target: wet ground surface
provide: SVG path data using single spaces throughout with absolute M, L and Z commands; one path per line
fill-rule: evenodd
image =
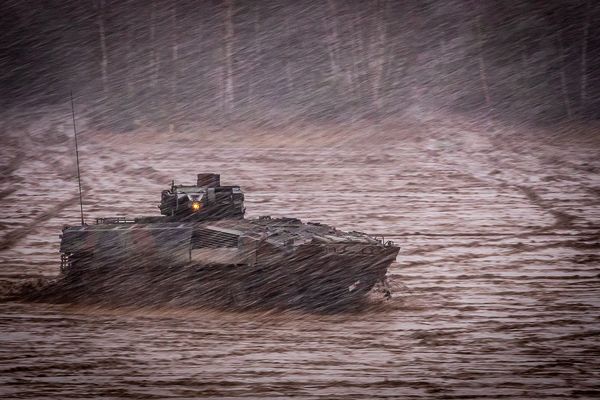
M 224 184 L 241 184 L 246 192 L 248 216 L 266 215 L 291 216 L 385 236 L 403 247 L 389 274 L 395 297 L 387 302 L 376 300 L 368 311 L 327 315 L 291 312 L 230 312 L 192 309 L 109 309 L 14 302 L 0 303 L 0 394 L 2 398 L 83 398 L 99 396 L 110 398 L 287 398 L 594 398 L 600 396 L 600 187 L 598 147 L 587 142 L 535 139 L 535 135 L 483 134 L 464 124 L 414 135 L 392 134 L 366 141 L 307 139 L 293 142 L 274 135 L 258 140 L 238 140 L 233 147 L 217 131 L 196 136 L 138 134 L 118 137 L 84 132 L 80 140 L 86 217 L 156 214 L 160 192 L 174 177 L 177 182 L 193 182 L 197 172 L 220 172 Z M 4 288 L 27 279 L 58 274 L 58 234 L 62 225 L 78 223 L 76 180 L 67 124 L 33 124 L 6 137 L 2 147 L 0 281 Z

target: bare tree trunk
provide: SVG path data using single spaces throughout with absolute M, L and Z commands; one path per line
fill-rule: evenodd
M 491 100 L 489 90 L 486 68 L 483 55 L 483 38 L 481 26 L 481 15 L 477 15 L 476 20 L 477 29 L 478 35 L 478 42 L 479 50 L 478 57 L 479 63 L 480 77 L 482 88 L 483 93 L 485 98 L 486 106 L 489 108 L 491 105 Z
M 177 23 L 177 2 L 178 1 L 174 0 L 171 6 L 172 38 L 172 69 L 171 92 L 171 105 L 172 111 L 171 118 L 177 118 L 177 114 L 178 108 L 177 104 L 178 102 L 177 83 L 178 79 L 178 46 Z M 171 121 L 169 128 L 172 133 L 174 130 L 174 125 Z
M 585 114 L 587 103 L 587 46 L 589 30 L 591 9 L 590 4 L 590 0 L 588 0 L 586 4 L 586 16 L 583 27 L 582 40 L 581 67 L 581 77 L 580 100 L 580 109 L 583 115 Z
M 103 91 L 105 95 L 108 93 L 108 61 L 105 31 L 103 15 L 104 13 L 104 0 L 99 0 L 98 7 L 98 16 L 97 20 L 99 31 L 99 38 L 102 56 L 101 65 Z
M 520 46 L 520 65 L 518 75 L 519 73 L 519 83 L 516 95 L 522 97 L 527 98 L 530 96 L 531 84 L 531 80 L 529 76 L 529 70 L 528 66 L 529 64 L 528 49 L 527 42 L 521 42 Z
M 346 20 L 344 17 L 346 13 L 342 12 L 339 16 L 336 14 L 336 35 L 338 39 L 339 46 L 336 47 L 337 51 L 337 56 L 341 63 L 340 72 L 343 76 L 345 84 L 344 92 L 350 92 L 354 91 L 354 75 L 353 71 L 352 46 L 347 45 L 349 42 L 351 45 L 352 35 L 344 34 L 339 35 L 339 26 L 345 27 Z M 348 54 L 348 48 L 350 48 L 350 52 Z M 352 64 L 349 66 L 349 60 Z M 338 8 L 336 8 L 336 13 L 337 13 Z M 339 49 L 341 45 L 342 49 Z
M 216 69 L 216 73 L 217 97 L 216 101 L 218 105 L 219 104 L 222 111 L 227 109 L 225 94 L 225 77 L 223 65 L 219 65 Z M 222 54 L 219 54 L 219 59 L 222 59 Z
M 257 2 L 255 6 L 254 36 L 253 59 L 254 64 L 252 70 L 259 72 L 258 66 L 260 62 L 261 52 L 261 41 L 260 12 L 259 3 Z M 249 96 L 250 100 L 253 100 L 258 80 L 255 72 L 249 79 Z
M 155 3 L 156 2 L 152 1 L 151 10 L 150 32 L 150 36 L 151 58 L 151 83 L 154 89 L 158 88 L 159 72 L 159 63 L 158 54 L 156 50 L 156 42 L 155 44 L 156 36 L 156 30 L 155 26 L 156 16 L 156 8 Z
M 364 48 L 361 29 L 362 24 L 360 10 L 353 11 L 357 13 L 357 14 L 353 22 L 352 47 L 352 68 L 354 85 L 353 86 L 353 97 L 356 99 L 364 95 L 368 95 L 368 93 L 362 93 L 361 70 L 361 61 L 364 57 Z M 352 114 L 352 121 L 359 115 L 360 107 L 357 102 L 355 110 Z
M 133 64 L 132 60 L 135 47 L 134 46 L 134 23 L 129 20 L 128 24 L 126 36 L 127 46 L 127 53 L 125 58 L 126 64 L 126 86 L 127 96 L 128 100 L 132 99 L 133 95 L 133 81 L 135 77 L 134 69 L 132 68 Z
M 370 63 L 373 71 L 372 90 L 373 100 L 378 112 L 382 106 L 382 102 L 380 90 L 381 86 L 384 65 L 385 63 L 385 42 L 386 38 L 385 15 L 385 1 L 377 2 L 376 25 L 377 35 L 378 37 L 375 43 L 371 46 L 373 50 L 370 59 Z
M 173 99 L 176 103 L 177 92 L 178 72 L 177 68 L 178 66 L 178 46 L 177 23 L 177 11 L 176 7 L 177 3 L 175 0 L 172 5 L 171 13 L 172 25 L 172 65 L 173 69 L 171 89 L 172 89 Z
M 565 63 L 565 57 L 563 45 L 562 40 L 562 32 L 560 29 L 557 33 L 558 44 L 560 72 L 561 88 L 566 113 L 569 120 L 572 119 L 572 114 L 570 102 L 568 94 L 567 82 L 566 77 L 564 61 Z
M 402 30 L 401 39 L 392 41 L 392 54 L 398 54 L 391 59 L 395 61 L 391 75 L 392 82 L 391 86 L 395 91 L 397 96 L 400 96 L 409 102 L 413 102 L 418 99 L 412 98 L 412 88 L 414 84 L 414 79 L 408 71 L 410 65 L 418 65 L 414 62 L 413 49 L 414 43 L 412 31 L 411 27 L 415 25 L 415 10 L 407 3 L 403 3 L 401 10 L 407 22 L 408 30 Z
M 225 89 L 225 101 L 226 111 L 229 112 L 233 109 L 234 94 L 233 73 L 233 64 L 232 60 L 233 52 L 233 44 L 234 34 L 232 17 L 233 19 L 233 0 L 225 0 L 226 11 L 225 16 L 225 26 L 226 30 L 225 35 L 225 60 L 226 64 Z
M 521 67 L 522 71 L 521 72 L 523 76 L 526 76 L 526 70 L 529 64 L 529 59 L 527 53 L 527 46 L 523 45 L 522 47 L 521 56 Z
M 448 75 L 447 67 L 446 69 L 447 63 L 447 46 L 446 39 L 441 37 L 439 45 L 440 56 L 438 61 L 439 69 L 439 70 L 444 78 Z
M 157 19 L 156 0 L 151 0 L 150 9 L 149 27 L 150 41 L 149 45 L 150 51 L 150 58 L 148 67 L 149 86 L 151 95 L 148 102 L 148 106 L 150 113 L 150 119 L 152 114 L 157 113 L 162 110 L 161 104 L 163 100 L 159 86 L 160 68 L 160 56 L 157 50 L 158 46 L 156 42 L 156 23 Z
M 286 45 L 285 64 L 286 87 L 289 94 L 293 93 L 293 79 L 291 70 L 289 53 L 291 52 L 291 45 L 289 42 L 289 38 L 291 37 L 290 28 L 289 15 L 285 15 L 284 24 L 287 45 Z
M 330 10 L 329 16 L 325 18 L 325 22 L 327 34 L 327 44 L 328 52 L 330 63 L 331 74 L 334 82 L 336 80 L 339 74 L 340 69 L 337 60 L 339 55 L 338 52 L 338 45 L 337 22 L 336 20 L 337 16 L 335 0 L 328 0 L 329 12 Z

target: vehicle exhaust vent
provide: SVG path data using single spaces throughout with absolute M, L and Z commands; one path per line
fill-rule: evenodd
M 205 248 L 220 248 L 227 247 L 229 248 L 238 246 L 238 236 L 234 234 L 213 230 L 207 229 L 196 229 L 192 235 L 192 249 Z

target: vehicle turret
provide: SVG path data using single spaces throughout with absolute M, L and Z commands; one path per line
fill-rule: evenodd
M 197 174 L 197 181 L 196 185 L 175 184 L 173 180 L 170 189 L 162 191 L 159 208 L 162 214 L 173 220 L 201 220 L 231 218 L 243 218 L 245 212 L 244 203 L 244 194 L 239 186 L 220 186 L 220 174 L 208 173 Z

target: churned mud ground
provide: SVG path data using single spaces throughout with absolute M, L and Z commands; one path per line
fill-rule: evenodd
M 80 151 L 86 218 L 91 223 L 96 216 L 156 214 L 160 191 L 174 180 L 192 183 L 197 172 L 219 172 L 225 184 L 241 184 L 246 192 L 248 215 L 292 216 L 384 236 L 399 243 L 403 250 L 388 274 L 395 294 L 390 302 L 378 301 L 367 311 L 330 315 L 284 312 L 228 312 L 192 309 L 106 309 L 11 302 L 0 302 L 0 398 L 83 398 L 97 396 L 116 398 L 278 397 L 315 398 L 594 398 L 600 396 L 600 169 L 598 131 L 509 127 L 496 123 L 480 124 L 448 116 L 422 120 L 349 128 L 338 127 L 261 128 L 224 130 L 193 127 L 189 133 L 159 134 L 148 132 L 117 135 L 93 130 L 81 121 Z M 0 283 L 5 293 L 24 282 L 55 276 L 59 271 L 58 235 L 63 224 L 78 224 L 78 202 L 71 128 L 66 110 L 51 119 L 44 113 L 23 115 L 32 123 L 3 125 L 0 185 Z

